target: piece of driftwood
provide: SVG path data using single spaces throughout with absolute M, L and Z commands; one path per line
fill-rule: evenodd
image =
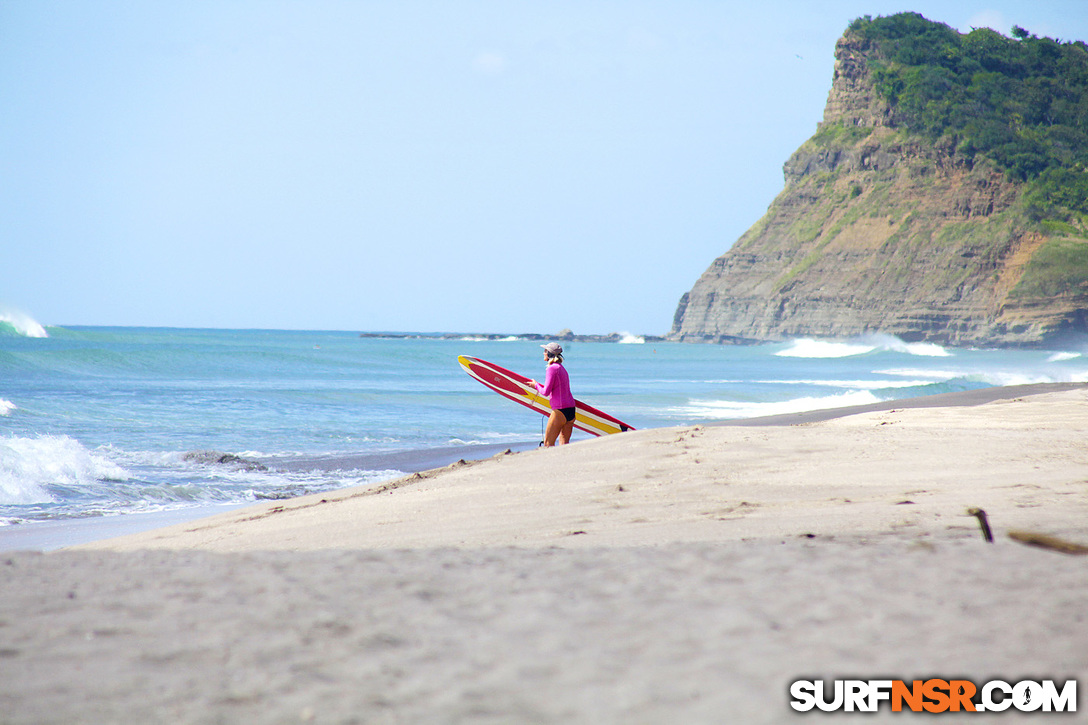
M 1019 531 L 1009 531 L 1008 536 L 1012 539 L 1021 543 L 1071 555 L 1088 555 L 1088 546 L 1064 540 L 1050 535 Z

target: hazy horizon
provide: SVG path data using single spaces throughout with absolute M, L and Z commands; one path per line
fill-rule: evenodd
M 256 2 L 0 2 L 0 165 L 0 266 L 8 273 L 0 292 L 0 310 L 19 310 L 42 325 L 366 331 L 510 332 L 665 335 L 682 293 L 761 216 L 783 187 L 782 164 L 815 131 L 831 85 L 835 42 L 855 17 L 912 10 L 964 32 L 984 24 L 1008 35 L 1013 25 L 1063 40 L 1088 39 L 1088 12 L 1082 2 L 947 1 L 712 2 L 478 3 Z

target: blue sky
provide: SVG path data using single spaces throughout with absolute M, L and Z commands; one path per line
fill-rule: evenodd
M 1088 40 L 1088 7 L 1083 0 L 886 2 L 882 0 L 593 2 L 329 2 L 205 2 L 0 0 L 0 305 L 24 310 L 43 324 L 483 332 L 666 333 L 680 295 L 761 216 L 783 186 L 782 163 L 816 128 L 831 84 L 835 42 L 853 18 L 912 10 L 963 31 L 987 25 L 1007 34 L 1014 24 L 1053 38 Z

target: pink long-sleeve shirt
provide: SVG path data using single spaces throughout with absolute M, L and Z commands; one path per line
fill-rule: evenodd
M 547 397 L 553 410 L 575 407 L 576 402 L 571 392 L 568 373 L 560 362 L 548 365 L 544 384 L 537 383 L 537 391 Z

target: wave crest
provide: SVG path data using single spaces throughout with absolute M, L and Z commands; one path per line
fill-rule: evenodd
M 94 481 L 124 481 L 129 477 L 126 471 L 108 460 L 95 454 L 68 436 L 40 436 L 36 438 L 14 438 L 0 439 L 0 504 L 22 504 L 45 503 L 55 500 L 48 490 L 48 486 L 82 486 Z
M 48 334 L 43 326 L 26 313 L 11 307 L 0 306 L 0 326 L 9 328 L 16 334 L 24 337 L 47 338 Z
M 876 351 L 898 352 L 916 356 L 931 357 L 949 357 L 953 354 L 943 347 L 933 343 L 908 343 L 892 335 L 882 334 L 875 334 L 847 340 L 823 340 L 811 338 L 798 338 L 791 341 L 788 347 L 775 353 L 775 356 L 818 359 L 823 358 L 840 358 L 867 354 Z
M 856 343 L 839 342 L 806 338 L 800 338 L 792 341 L 789 347 L 775 353 L 776 356 L 783 357 L 810 358 L 839 358 L 865 354 L 873 350 L 875 346 Z

